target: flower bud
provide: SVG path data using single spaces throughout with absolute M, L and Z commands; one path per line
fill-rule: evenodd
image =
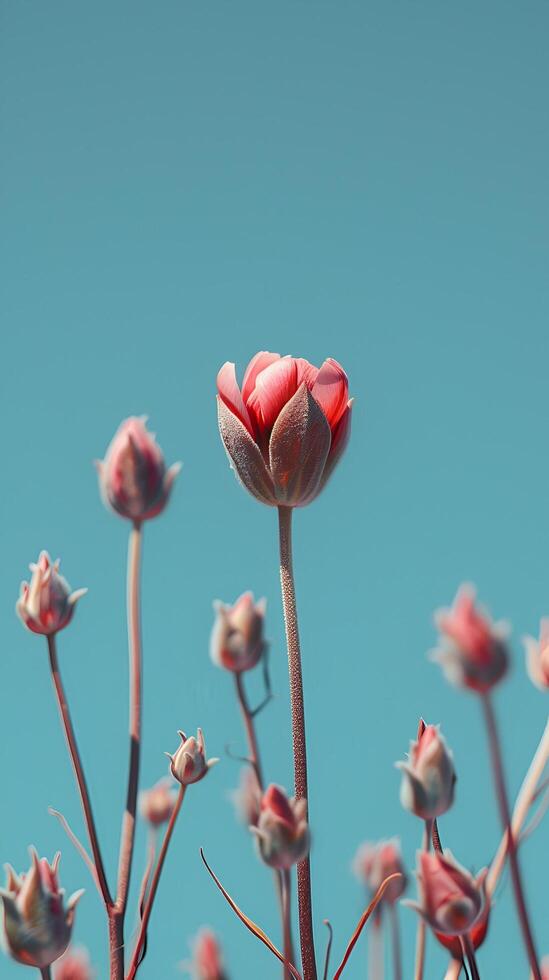
M 39 859 L 35 850 L 31 849 L 32 868 L 25 874 L 17 875 L 10 866 L 6 866 L 7 880 L 5 889 L 0 890 L 0 895 L 4 908 L 4 938 L 7 951 L 16 962 L 40 969 L 48 967 L 64 953 L 70 941 L 76 905 L 82 894 L 82 890 L 73 894 L 64 909 L 64 891 L 59 888 L 58 877 L 59 853 L 51 866 L 46 859 Z
M 452 608 L 438 611 L 435 615 L 435 621 L 440 633 L 439 647 L 432 653 L 432 659 L 440 663 L 448 679 L 458 686 L 465 687 L 480 693 L 487 693 L 506 673 L 508 665 L 508 654 L 506 642 L 508 627 L 502 623 L 493 624 L 487 614 L 475 607 L 475 591 L 466 584 L 459 589 Z
M 266 864 L 277 869 L 288 869 L 294 864 L 304 859 L 308 853 L 310 846 L 310 835 L 306 817 L 307 811 L 307 801 L 303 799 L 288 798 L 283 790 L 278 786 L 271 784 L 261 799 L 259 819 L 256 826 L 251 828 L 256 837 L 259 855 Z
M 542 980 L 549 980 L 549 955 L 543 958 L 541 965 Z
M 245 826 L 250 827 L 256 826 L 259 818 L 261 798 L 261 793 L 259 787 L 255 770 L 250 766 L 246 766 L 241 769 L 239 784 L 238 788 L 231 793 L 231 797 L 238 817 Z
M 491 904 L 486 894 L 485 883 L 486 874 L 483 871 L 476 879 L 477 886 L 482 891 L 484 902 L 483 908 L 481 913 L 469 932 L 469 937 L 475 951 L 480 948 L 484 941 L 488 931 L 491 908 Z M 462 949 L 459 936 L 453 935 L 446 935 L 435 931 L 435 935 L 440 944 L 446 948 L 455 959 L 461 959 L 462 955 Z
M 82 949 L 74 949 L 71 947 L 63 956 L 56 965 L 55 970 L 54 980 L 93 980 L 94 975 L 87 952 Z
M 220 945 L 213 931 L 207 928 L 202 928 L 194 940 L 193 947 L 192 976 L 194 980 L 228 980 L 224 970 Z
M 178 462 L 166 470 L 164 458 L 154 436 L 146 428 L 146 418 L 130 417 L 121 424 L 109 446 L 104 460 L 96 462 L 101 493 L 105 504 L 121 516 L 137 523 L 153 518 L 163 511 L 168 501 L 174 481 L 181 467 Z
M 216 617 L 211 636 L 210 651 L 213 662 L 218 666 L 234 672 L 239 672 L 249 670 L 256 666 L 266 649 L 266 643 L 264 639 L 264 623 L 266 603 L 265 598 L 255 604 L 252 592 L 242 594 L 233 606 L 226 605 L 219 601 L 214 602 Z
M 445 813 L 453 803 L 456 778 L 451 754 L 439 730 L 439 726 L 431 725 L 422 725 L 417 741 L 411 742 L 408 762 L 398 762 L 396 767 L 402 770 L 402 777 L 400 797 L 402 806 L 424 820 L 431 820 Z
M 373 843 L 365 842 L 359 848 L 353 862 L 353 869 L 357 878 L 365 884 L 368 890 L 373 896 L 386 878 L 398 872 L 402 877 L 391 882 L 387 887 L 382 898 L 382 902 L 392 905 L 401 897 L 405 890 L 407 882 L 405 870 L 402 860 L 399 841 L 395 839 Z
M 549 619 L 545 618 L 541 620 L 539 642 L 529 635 L 524 638 L 524 642 L 526 653 L 526 665 L 528 674 L 532 682 L 541 690 L 549 690 Z
M 181 785 L 186 786 L 199 781 L 205 776 L 210 768 L 220 760 L 216 758 L 206 761 L 204 737 L 199 727 L 196 738 L 192 736 L 188 738 L 182 731 L 177 732 L 181 739 L 181 744 L 173 756 L 167 754 L 171 761 L 170 769 L 173 776 Z
M 482 872 L 476 879 L 455 861 L 449 851 L 429 853 L 418 851 L 418 864 L 417 875 L 420 903 L 406 903 L 418 911 L 435 932 L 454 937 L 469 933 L 479 918 L 483 910 L 484 901 L 483 888 L 486 871 Z
M 158 827 L 169 820 L 175 808 L 177 800 L 177 793 L 174 789 L 169 778 L 165 778 L 158 781 L 153 787 L 148 790 L 143 790 L 140 795 L 140 809 L 142 817 L 153 827 Z
M 32 575 L 30 584 L 22 581 L 19 598 L 16 604 L 16 612 L 26 627 L 33 632 L 45 635 L 52 635 L 67 626 L 72 617 L 76 603 L 88 590 L 80 589 L 72 592 L 68 583 L 59 573 L 59 560 L 52 563 L 47 552 L 42 550 L 37 563 L 29 564 Z

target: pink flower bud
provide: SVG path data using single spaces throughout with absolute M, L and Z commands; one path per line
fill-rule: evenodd
M 541 966 L 542 980 L 549 980 L 549 955 L 542 960 Z
M 223 963 L 220 945 L 213 931 L 207 928 L 202 928 L 194 940 L 193 947 L 192 976 L 194 980 L 227 980 Z
M 532 682 L 540 689 L 545 691 L 549 689 L 549 619 L 545 618 L 541 620 L 539 642 L 529 635 L 524 638 L 524 642 L 526 653 L 526 665 L 528 674 Z
M 351 402 L 348 398 L 348 379 L 342 367 L 329 357 L 319 370 L 304 359 L 259 351 L 247 366 L 241 390 L 236 382 L 235 364 L 226 362 L 217 376 L 219 425 L 221 436 L 231 463 L 239 480 L 256 499 L 270 506 L 303 506 L 311 502 L 322 490 L 345 449 L 350 434 Z
M 382 901 L 388 904 L 394 904 L 402 895 L 406 888 L 407 880 L 400 850 L 400 845 L 398 839 L 394 839 L 372 843 L 366 842 L 359 847 L 353 862 L 353 869 L 357 878 L 365 884 L 370 893 L 374 895 L 384 880 L 392 874 L 399 873 L 402 877 L 390 883 L 384 892 Z
M 25 965 L 42 969 L 49 966 L 64 953 L 70 941 L 75 912 L 75 907 L 84 891 L 78 891 L 72 895 L 64 909 L 64 891 L 59 888 L 58 877 L 59 853 L 51 866 L 46 859 L 39 859 L 35 850 L 31 849 L 32 868 L 25 874 L 17 875 L 10 866 L 6 866 L 7 880 L 5 889 L 0 890 L 0 895 L 4 908 L 4 938 L 7 951 L 14 960 Z
M 452 608 L 438 611 L 435 615 L 435 621 L 440 633 L 440 645 L 432 655 L 432 659 L 441 664 L 449 680 L 456 685 L 468 688 L 480 693 L 486 693 L 505 675 L 508 665 L 508 655 L 506 643 L 508 628 L 504 623 L 494 624 L 487 615 L 475 606 L 475 591 L 466 584 L 459 589 Z
M 420 903 L 406 902 L 424 918 L 435 932 L 455 937 L 470 932 L 482 913 L 484 904 L 483 888 L 486 871 L 475 879 L 470 873 L 456 862 L 449 851 L 443 852 L 428 853 L 418 851 L 418 864 L 417 875 Z
M 169 778 L 160 779 L 151 789 L 143 790 L 140 795 L 140 811 L 143 818 L 154 827 L 158 827 L 169 820 L 175 807 L 177 800 L 177 793 L 173 788 Z
M 254 769 L 250 766 L 246 766 L 241 769 L 239 787 L 230 794 L 232 798 L 238 818 L 248 827 L 256 826 L 259 818 L 261 799 L 261 794 Z
M 36 564 L 29 564 L 32 575 L 30 584 L 22 581 L 19 598 L 16 604 L 16 612 L 26 627 L 33 632 L 44 635 L 52 635 L 67 626 L 72 617 L 76 602 L 87 592 L 86 588 L 72 592 L 68 583 L 59 573 L 59 559 L 52 564 L 48 552 L 42 551 Z
M 212 661 L 217 665 L 233 672 L 239 672 L 251 669 L 256 666 L 266 649 L 266 643 L 264 639 L 264 623 L 266 603 L 264 598 L 254 605 L 253 593 L 247 592 L 242 595 L 232 607 L 219 601 L 214 604 L 216 615 L 211 637 L 210 649 Z
M 186 786 L 199 781 L 206 775 L 210 768 L 218 762 L 217 758 L 206 760 L 204 739 L 201 729 L 197 729 L 197 737 L 192 736 L 188 738 L 182 731 L 177 732 L 181 739 L 181 744 L 173 756 L 167 754 L 171 761 L 170 769 L 173 776 L 180 784 Z
M 163 511 L 168 501 L 174 481 L 181 467 L 178 462 L 166 470 L 164 458 L 154 436 L 146 428 L 146 418 L 130 417 L 121 424 L 108 448 L 104 461 L 97 461 L 101 494 L 106 505 L 123 517 L 138 523 L 153 518 Z
M 54 975 L 54 980 L 93 980 L 94 975 L 87 952 L 82 949 L 74 949 L 71 947 L 63 956 L 56 965 Z
M 484 902 L 482 912 L 469 932 L 469 937 L 475 951 L 481 947 L 486 937 L 488 930 L 490 917 L 491 907 L 490 901 L 486 895 L 485 884 L 486 873 L 482 872 L 476 879 L 477 886 L 482 891 Z M 440 944 L 444 946 L 452 955 L 456 959 L 461 960 L 462 954 L 462 949 L 459 936 L 453 935 L 446 935 L 435 931 L 435 935 Z
M 445 813 L 453 803 L 456 778 L 453 764 L 452 755 L 439 731 L 439 726 L 425 725 L 416 742 L 411 742 L 408 762 L 398 762 L 396 767 L 402 770 L 402 779 L 400 795 L 402 806 L 424 820 L 431 820 Z
M 294 864 L 304 859 L 308 853 L 310 846 L 310 837 L 307 819 L 307 805 L 305 799 L 288 798 L 283 789 L 271 783 L 261 799 L 259 819 L 256 826 L 251 828 L 256 837 L 259 855 L 267 865 L 280 869 L 288 869 Z

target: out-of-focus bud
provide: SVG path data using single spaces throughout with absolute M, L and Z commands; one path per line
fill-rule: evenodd
M 175 791 L 169 778 L 163 778 L 157 782 L 154 786 L 147 790 L 143 790 L 140 795 L 140 811 L 143 818 L 155 828 L 167 822 L 171 817 L 177 801 L 177 792 Z
M 31 563 L 29 567 L 32 573 L 30 584 L 24 581 L 21 585 L 20 596 L 16 604 L 16 612 L 25 626 L 33 632 L 44 635 L 52 635 L 67 626 L 72 617 L 76 603 L 88 590 L 84 588 L 73 592 L 64 577 L 59 574 L 59 560 L 52 563 L 47 552 L 42 550 L 37 563 Z
M 482 911 L 475 923 L 469 932 L 469 937 L 475 951 L 480 948 L 486 937 L 488 931 L 491 908 L 491 904 L 486 894 L 485 885 L 485 873 L 483 872 L 476 880 L 478 888 L 482 891 L 484 902 Z M 435 932 L 436 937 L 440 944 L 444 946 L 451 954 L 456 959 L 461 960 L 462 956 L 462 949 L 460 940 L 458 936 L 445 935 L 441 933 Z
M 549 980 L 549 955 L 542 960 L 541 966 L 542 980 Z
M 509 630 L 506 624 L 492 622 L 489 616 L 475 605 L 475 591 L 471 586 L 465 585 L 459 589 L 451 609 L 440 610 L 435 615 L 435 621 L 440 633 L 440 643 L 431 655 L 433 660 L 441 664 L 448 679 L 458 686 L 465 687 L 480 693 L 486 693 L 504 676 L 508 667 L 508 654 L 506 641 Z
M 262 599 L 254 605 L 253 593 L 247 592 L 242 595 L 233 606 L 226 605 L 219 601 L 214 602 L 216 616 L 211 636 L 210 651 L 213 662 L 218 666 L 234 672 L 239 672 L 249 670 L 256 666 L 266 649 L 266 643 L 264 639 L 264 625 L 266 600 Z
M 191 974 L 194 980 L 228 980 L 224 967 L 220 945 L 214 932 L 208 928 L 203 928 L 198 933 L 193 943 L 193 958 L 191 968 Z
M 56 965 L 54 973 L 54 980 L 93 980 L 94 976 L 87 951 L 80 949 L 74 949 L 71 947 L 63 956 Z
M 177 462 L 167 470 L 162 452 L 152 434 L 146 428 L 146 418 L 130 417 L 121 424 L 109 446 L 104 461 L 96 461 L 99 476 L 100 490 L 105 503 L 121 516 L 138 523 L 153 518 L 163 511 L 168 501 L 174 481 L 181 467 Z
M 48 967 L 64 953 L 70 941 L 75 913 L 75 907 L 84 890 L 74 893 L 64 908 L 64 891 L 59 888 L 58 877 L 59 853 L 51 866 L 46 859 L 39 859 L 35 850 L 31 849 L 31 868 L 26 874 L 16 875 L 11 866 L 6 866 L 7 880 L 5 889 L 0 890 L 0 895 L 4 908 L 4 938 L 7 951 L 13 959 L 20 963 L 40 969 Z
M 280 869 L 288 869 L 294 864 L 304 859 L 310 849 L 310 837 L 307 819 L 307 802 L 303 799 L 288 798 L 283 789 L 271 783 L 261 799 L 259 819 L 256 826 L 251 828 L 256 837 L 259 855 L 268 866 Z
M 549 618 L 541 619 L 539 641 L 530 636 L 525 636 L 524 641 L 526 656 L 526 665 L 528 674 L 533 683 L 540 689 L 545 691 L 549 689 Z
M 468 871 L 457 863 L 449 851 L 430 853 L 418 851 L 418 860 L 417 877 L 420 903 L 406 902 L 423 917 L 435 932 L 455 937 L 470 932 L 483 912 L 485 870 L 475 879 Z
M 231 792 L 231 797 L 238 817 L 245 826 L 250 827 L 256 826 L 259 818 L 261 798 L 261 794 L 254 769 L 250 766 L 246 766 L 241 769 L 239 784 L 238 788 Z
M 399 873 L 402 877 L 391 882 L 387 887 L 383 895 L 382 902 L 393 904 L 401 897 L 405 890 L 407 883 L 407 879 L 402 859 L 399 841 L 395 838 L 390 840 L 385 840 L 375 843 L 365 842 L 358 849 L 353 862 L 353 869 L 357 878 L 365 884 L 370 893 L 374 895 L 385 879 L 394 873 Z
M 402 778 L 400 796 L 402 806 L 424 820 L 431 820 L 445 813 L 453 803 L 456 778 L 451 753 L 439 730 L 439 726 L 422 724 L 417 741 L 411 742 L 408 762 L 397 762 L 396 767 L 402 770 Z
M 174 755 L 167 754 L 171 761 L 170 769 L 173 776 L 180 784 L 186 786 L 199 781 L 205 776 L 211 767 L 220 760 L 215 758 L 206 761 L 205 745 L 202 731 L 198 728 L 196 738 L 192 736 L 188 738 L 182 731 L 178 732 L 182 742 Z

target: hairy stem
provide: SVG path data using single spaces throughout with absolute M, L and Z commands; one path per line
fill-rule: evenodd
M 289 667 L 294 765 L 295 792 L 298 799 L 308 800 L 307 767 L 305 721 L 301 659 L 292 556 L 292 508 L 280 506 L 278 510 L 279 519 L 280 573 Z M 308 856 L 297 865 L 298 914 L 302 963 L 304 980 L 316 980 L 317 974 L 314 941 L 310 871 L 310 861 Z
M 415 980 L 423 980 L 425 961 L 426 937 L 426 925 L 423 918 L 419 916 L 416 937 L 416 951 L 414 976 Z M 432 829 L 433 824 L 432 820 L 425 820 L 423 839 L 423 851 L 429 852 L 431 843 Z
M 496 719 L 490 695 L 486 693 L 481 697 L 487 731 L 497 799 L 501 820 L 508 842 L 508 851 L 512 882 L 519 921 L 527 954 L 534 980 L 541 980 L 541 974 L 535 948 L 526 905 L 514 834 L 512 830 L 511 817 Z
M 394 980 L 402 980 L 402 959 L 400 934 L 398 908 L 398 904 L 394 902 L 389 905 L 389 917 L 393 965 L 393 974 Z

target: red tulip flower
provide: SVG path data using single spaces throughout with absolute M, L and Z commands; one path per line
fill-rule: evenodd
M 480 918 L 484 908 L 484 881 L 486 874 L 486 869 L 475 879 L 468 871 L 457 863 L 448 850 L 444 854 L 439 852 L 432 853 L 422 852 L 418 853 L 418 864 L 417 877 L 420 899 L 420 903 L 405 903 L 416 909 L 435 932 L 444 934 L 453 938 L 470 932 Z
M 481 947 L 486 937 L 488 930 L 491 908 L 491 904 L 485 894 L 485 904 L 479 917 L 469 932 L 469 938 L 475 951 Z M 451 936 L 435 932 L 436 938 L 451 954 L 456 959 L 461 960 L 462 956 L 462 948 L 460 940 L 458 936 Z M 479 882 L 479 886 L 483 889 L 485 876 L 483 874 Z
M 226 362 L 217 376 L 219 428 L 227 453 L 239 480 L 254 497 L 266 505 L 295 507 L 309 504 L 322 490 L 345 449 L 350 434 L 351 402 L 348 397 L 348 379 L 342 367 L 329 357 L 319 370 L 304 359 L 259 351 L 247 366 L 241 389 L 236 381 L 235 364 Z
M 451 682 L 485 695 L 506 673 L 508 665 L 508 655 L 506 642 L 508 627 L 503 623 L 493 623 L 490 617 L 475 603 L 475 591 L 467 584 L 459 589 L 451 609 L 440 610 L 435 615 L 435 621 L 440 633 L 440 645 L 433 653 L 432 658 L 441 664 L 446 675 Z

